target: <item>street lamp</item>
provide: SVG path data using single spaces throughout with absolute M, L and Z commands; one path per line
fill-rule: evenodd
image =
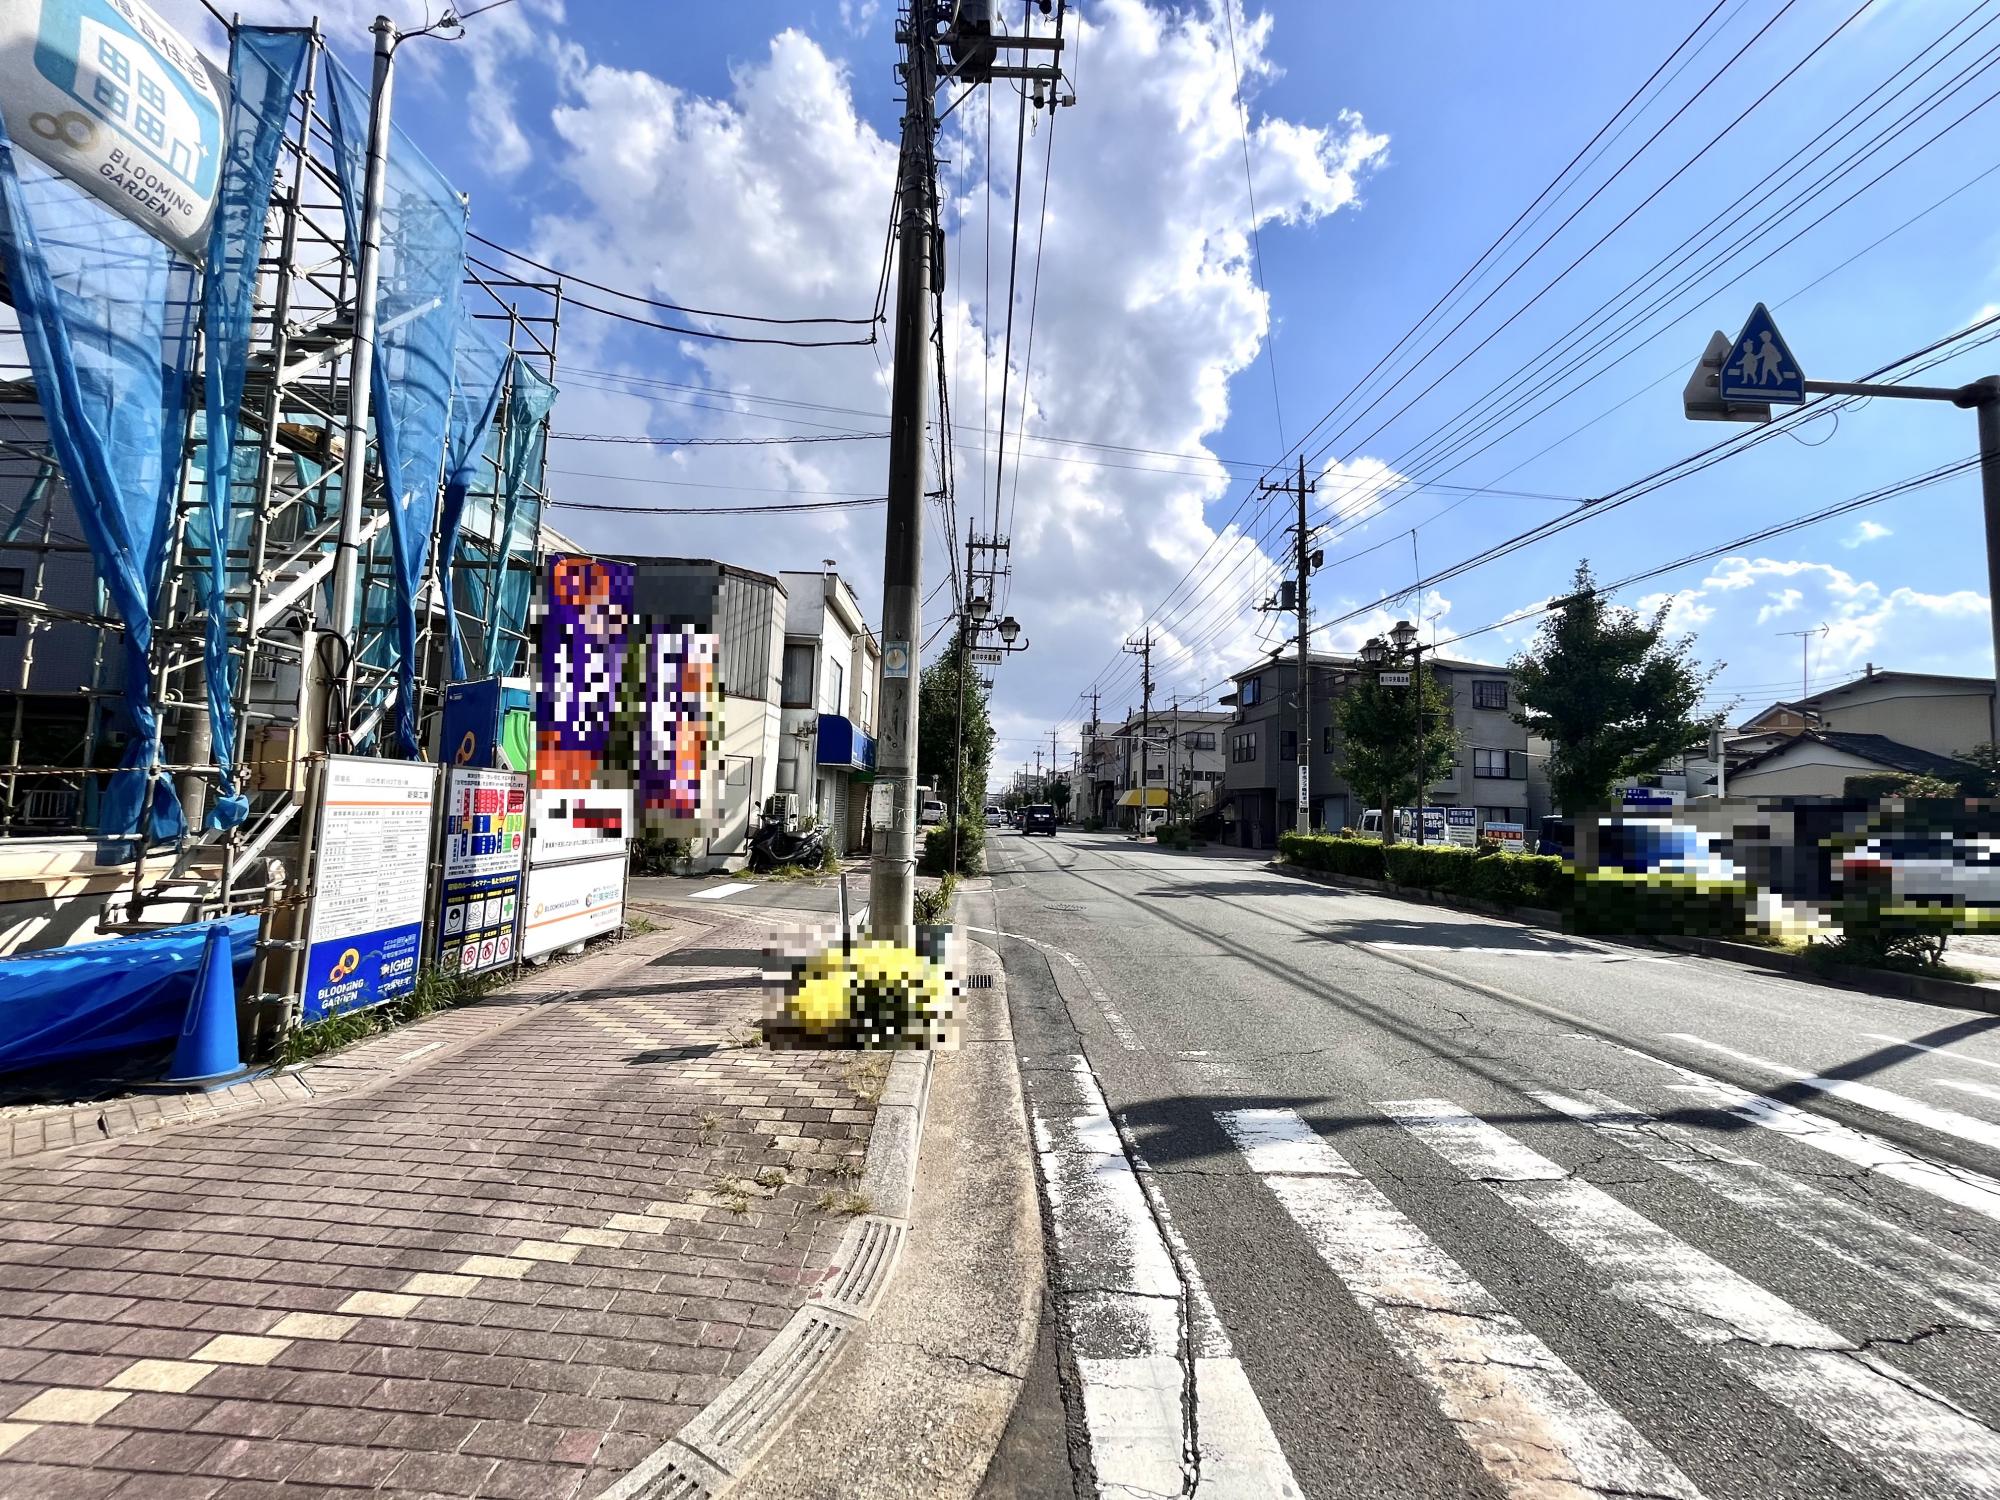
M 1011 646 L 1020 633 L 1020 627 L 1018 621 L 1010 615 L 1003 618 L 998 625 L 998 632 L 1005 643 Z
M 974 596 L 968 603 L 968 613 L 974 621 L 984 621 L 990 612 L 990 605 L 988 600 L 981 596 Z
M 1406 619 L 1399 620 L 1389 633 L 1399 657 L 1406 653 L 1412 653 L 1412 668 L 1410 687 L 1415 737 L 1416 810 L 1415 825 L 1416 841 L 1420 847 L 1426 842 L 1425 819 L 1426 794 L 1424 726 L 1422 708 L 1421 646 L 1417 626 Z
M 1387 657 L 1389 651 L 1380 637 L 1372 637 L 1360 649 L 1360 657 L 1369 667 L 1379 667 Z
M 1408 651 L 1417 638 L 1418 628 L 1406 619 L 1398 622 L 1389 633 L 1399 654 Z

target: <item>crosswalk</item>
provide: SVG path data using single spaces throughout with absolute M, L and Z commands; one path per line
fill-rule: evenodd
M 2000 1498 L 2000 1437 L 1988 1369 L 2000 1343 L 2000 1258 L 1982 1260 L 1984 1221 L 2000 1220 L 2000 1180 L 1804 1107 L 1834 1099 L 1881 1119 L 1892 1134 L 1914 1125 L 1974 1148 L 2000 1149 L 2000 1125 L 1887 1088 L 1791 1065 L 1687 1034 L 1670 1034 L 1680 1053 L 1723 1057 L 1734 1074 L 1775 1080 L 1759 1093 L 1633 1047 L 1577 1035 L 1658 1070 L 1651 1113 L 1600 1087 L 1526 1087 L 1503 1107 L 1469 1108 L 1446 1096 L 1368 1099 L 1361 1122 L 1308 1105 L 1207 1101 L 1219 1143 L 1202 1170 L 1251 1183 L 1326 1272 L 1498 1493 L 1522 1498 L 1744 1494 L 1717 1476 L 1709 1418 L 1633 1408 L 1551 1316 L 1551 1302 L 1598 1301 L 1648 1344 L 1645 1359 L 1702 1372 L 1700 1390 L 1739 1390 L 1856 1475 L 1857 1493 Z M 1110 1114 L 1088 1062 L 1079 1055 L 1026 1080 L 1057 1241 L 1054 1292 L 1074 1356 L 1099 1495 L 1300 1495 L 1285 1445 L 1216 1311 L 1140 1143 Z M 1524 1296 L 1518 1270 L 1489 1286 L 1468 1268 L 1492 1263 L 1464 1212 L 1434 1216 L 1382 1162 L 1414 1160 L 1480 1202 L 1522 1243 L 1540 1240 L 1552 1253 L 1527 1265 L 1585 1267 L 1557 1290 Z M 2000 1089 L 1943 1073 L 1956 1054 L 1883 1036 L 1941 1072 L 1923 1083 L 1998 1102 Z M 1749 1239 L 1688 1234 L 1691 1201 L 1752 1227 Z M 1913 1346 L 1946 1331 L 1975 1356 L 1927 1363 Z M 1839 1291 L 1769 1269 L 1811 1262 L 1839 1268 Z M 1568 1138 L 1578 1159 L 1633 1168 L 1584 1174 L 1546 1152 Z M 1868 1307 L 1897 1307 L 1912 1333 L 1884 1332 Z M 1375 1143 L 1361 1156 L 1341 1149 L 1354 1129 Z M 1661 1198 L 1623 1191 L 1633 1182 L 1661 1183 Z M 1928 1215 L 1911 1213 L 1911 1190 L 1936 1203 Z

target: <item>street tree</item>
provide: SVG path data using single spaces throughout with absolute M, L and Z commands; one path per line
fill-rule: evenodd
M 1059 820 L 1066 820 L 1068 815 L 1068 807 L 1071 795 L 1070 783 L 1067 778 L 1058 778 L 1051 782 L 1049 788 L 1049 797 Z
M 1341 773 L 1363 803 L 1381 808 L 1385 842 L 1394 840 L 1394 808 L 1400 804 L 1421 805 L 1420 791 L 1453 774 L 1459 751 L 1450 698 L 1427 667 L 1413 671 L 1410 686 L 1385 686 L 1372 674 L 1366 674 L 1338 698 L 1336 713 L 1341 735 Z M 1422 771 L 1419 775 L 1419 710 L 1422 714 Z
M 1571 813 L 1606 804 L 1621 779 L 1653 772 L 1672 759 L 1703 744 L 1723 715 L 1699 715 L 1701 699 L 1723 664 L 1704 668 L 1695 661 L 1692 635 L 1670 636 L 1666 624 L 1670 602 L 1649 615 L 1609 603 L 1598 589 L 1586 559 L 1578 564 L 1570 592 L 1543 621 L 1532 644 L 1511 662 L 1520 710 L 1515 719 L 1549 744 L 1548 774 L 1552 799 L 1558 810 Z
M 969 660 L 970 653 L 956 641 L 922 672 L 919 688 L 918 725 L 918 781 L 938 789 L 936 794 L 949 808 L 957 806 L 968 821 L 978 818 L 984 807 L 993 738 L 985 689 Z M 964 788 L 957 786 L 959 759 L 959 715 L 962 697 L 964 718 L 963 754 Z M 961 662 L 965 671 L 962 696 L 960 677 Z M 963 790 L 963 797 L 955 801 L 953 793 Z

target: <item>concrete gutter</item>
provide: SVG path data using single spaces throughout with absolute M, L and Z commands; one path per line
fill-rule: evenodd
M 2000 983 L 1972 983 L 1858 966 L 1816 963 L 1796 954 L 1724 939 L 1662 935 L 1642 937 L 1593 932 L 1591 939 L 1623 945 L 1662 948 L 1743 964 L 1821 984 L 1927 1004 L 2000 1014 Z M 1272 860 L 1265 867 L 1273 872 L 1327 886 L 1358 889 L 1389 897 L 1497 917 L 1530 926 L 1562 930 L 1562 916 L 1551 911 L 1448 897 L 1385 881 L 1309 870 Z
M 1040 1306 L 1042 1251 L 1031 1156 L 999 961 L 990 949 L 967 943 L 967 980 L 991 986 L 961 990 L 962 1047 L 952 1054 L 896 1053 L 878 1110 L 860 1184 L 873 1210 L 851 1222 L 827 1279 L 750 1366 L 669 1442 L 601 1496 L 601 1500 L 712 1500 L 723 1495 L 770 1500 L 972 1496 L 998 1443 L 1030 1363 Z

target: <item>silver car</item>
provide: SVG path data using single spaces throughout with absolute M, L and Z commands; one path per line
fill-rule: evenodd
M 2000 907 L 2000 836 L 1941 834 L 1883 835 L 1869 839 L 1840 859 L 1841 882 L 1861 884 L 1886 879 L 1893 899 L 1921 904 Z

